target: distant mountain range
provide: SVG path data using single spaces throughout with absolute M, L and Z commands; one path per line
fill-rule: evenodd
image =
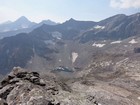
M 21 29 L 33 27 L 36 23 L 32 22 L 31 22 L 25 17 L 23 16 L 21 17 L 15 21 L 13 22 L 6 22 L 2 24 L 0 24 L 0 32 L 4 32 L 13 31 Z
M 0 25 L 0 38 L 11 36 L 15 35 L 19 33 L 25 33 L 23 32 L 27 33 L 30 32 L 34 29 L 44 24 L 50 25 L 54 25 L 58 24 L 50 20 L 43 20 L 42 22 L 38 23 L 33 22 L 29 21 L 26 17 L 23 16 L 21 17 L 15 21 L 14 22 L 8 21 L 1 24 Z
M 0 72 L 4 74 L 8 72 L 15 66 L 20 66 L 24 68 L 30 68 L 36 70 L 48 70 L 55 69 L 55 67 L 63 66 L 74 69 L 74 70 L 81 69 L 85 68 L 90 63 L 92 59 L 94 54 L 99 52 L 102 53 L 109 53 L 108 50 L 112 53 L 120 53 L 122 54 L 125 52 L 129 53 L 129 51 L 132 52 L 134 48 L 139 47 L 138 44 L 133 44 L 135 42 L 135 38 L 139 39 L 140 33 L 140 14 L 138 13 L 133 15 L 128 16 L 121 14 L 108 18 L 99 22 L 87 21 L 79 21 L 71 19 L 61 24 L 57 24 L 50 22 L 48 22 L 52 25 L 42 24 L 47 21 L 42 22 L 40 27 L 38 27 L 32 31 L 28 33 L 21 33 L 14 36 L 3 38 L 0 42 Z M 22 20 L 27 22 L 24 23 L 28 23 L 28 27 L 35 27 L 34 23 L 30 22 L 24 17 L 23 17 L 15 21 L 19 23 Z M 119 48 L 118 52 L 113 49 Z M 131 47 L 123 47 L 131 45 Z M 18 24 L 19 28 L 22 27 Z M 121 47 L 120 43 L 123 42 Z M 132 45 L 130 42 L 132 39 Z

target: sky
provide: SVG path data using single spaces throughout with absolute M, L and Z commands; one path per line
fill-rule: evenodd
M 77 20 L 81 20 L 88 21 L 88 20 L 93 21 L 99 21 L 114 15 L 119 14 L 124 14 L 129 15 L 140 12 L 140 0 L 0 0 L 0 23 L 2 23 L 9 20 L 14 21 L 18 18 L 22 16 L 24 16 L 28 18 L 30 20 L 36 22 L 40 22 L 40 21 L 49 19 L 56 22 L 63 22 L 71 18 L 73 18 Z

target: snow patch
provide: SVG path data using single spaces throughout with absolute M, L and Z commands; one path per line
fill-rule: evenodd
M 111 44 L 117 44 L 123 42 L 121 41 L 113 41 L 115 42 L 111 42 Z
M 55 69 L 57 70 L 66 70 L 62 67 L 60 66 Z
M 102 26 L 98 25 L 93 28 L 98 29 L 104 29 L 105 27 L 106 26 Z
M 61 40 L 61 38 L 59 37 L 56 38 L 59 40 Z
M 59 59 L 59 63 L 60 62 L 63 60 Z
M 21 28 L 28 28 L 28 26 L 23 24 L 22 23 Z
M 47 44 L 56 45 L 54 44 L 56 43 L 51 40 L 45 40 L 44 43 Z
M 131 39 L 133 40 L 129 41 L 130 44 L 134 44 L 138 42 L 134 40 L 136 39 Z
M 138 100 L 140 100 L 140 97 L 138 97 Z
M 57 39 L 60 40 L 61 40 L 62 36 L 62 34 L 61 33 L 56 31 L 57 32 L 52 32 L 52 36 Z
M 98 44 L 94 43 L 92 46 L 101 48 L 102 47 L 106 45 L 104 44 Z
M 72 52 L 72 62 L 73 64 L 76 60 L 78 56 L 78 53 L 74 52 Z

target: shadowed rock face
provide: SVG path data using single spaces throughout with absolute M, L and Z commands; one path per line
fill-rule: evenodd
M 68 92 L 66 89 L 67 85 L 62 82 L 57 82 L 59 81 L 55 80 L 55 77 L 47 77 L 50 79 L 47 79 L 46 75 L 44 79 L 40 77 L 40 74 L 36 72 L 28 72 L 18 67 L 15 67 L 10 74 L 9 74 L 1 81 L 0 94 L 0 101 L 1 105 L 98 105 L 98 104 L 95 100 L 94 96 L 87 96 L 86 94 L 83 96 L 79 96 L 78 97 L 79 93 L 73 93 L 69 88 Z M 82 103 L 84 104 L 81 104 Z
M 22 33 L 23 34 L 20 34 L 16 36 L 10 38 L 6 38 L 2 40 L 1 39 L 0 46 L 0 54 L 1 60 L 0 58 L 0 63 L 1 67 L 0 65 L 1 74 L 5 74 L 9 72 L 10 72 L 11 69 L 15 66 L 25 67 L 29 60 L 31 60 L 31 58 L 33 58 L 35 54 L 45 59 L 47 60 L 45 61 L 52 59 L 48 57 L 45 56 L 53 53 L 57 53 L 57 50 L 54 48 L 50 48 L 47 46 L 46 46 L 44 42 L 39 39 L 32 38 L 32 37 L 26 34 Z
M 134 48 L 134 52 L 136 53 L 140 53 L 140 48 Z

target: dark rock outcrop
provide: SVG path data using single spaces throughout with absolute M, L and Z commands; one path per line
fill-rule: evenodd
M 140 48 L 134 48 L 134 52 L 136 53 L 140 53 Z

